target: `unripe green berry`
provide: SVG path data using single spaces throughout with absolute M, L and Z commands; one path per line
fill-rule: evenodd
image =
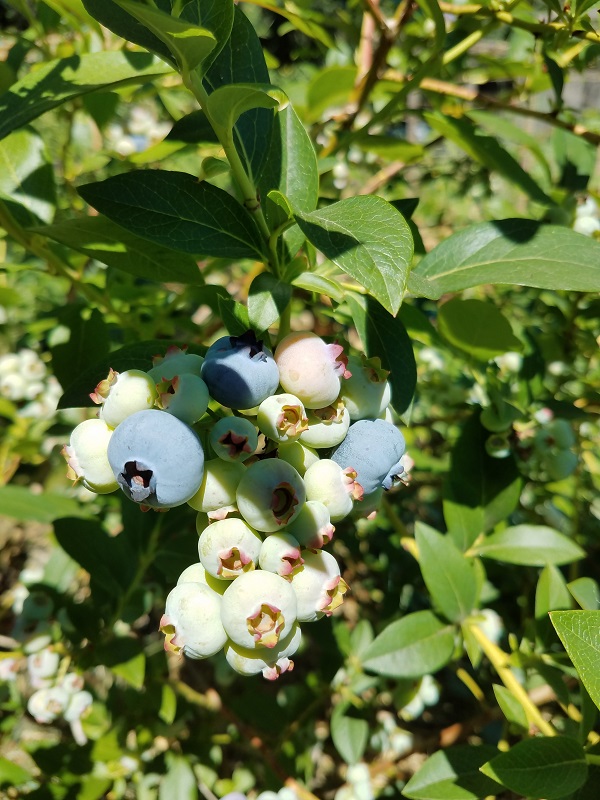
M 242 463 L 226 461 L 216 458 L 205 462 L 202 482 L 197 492 L 187 503 L 196 510 L 207 513 L 211 518 L 220 519 L 229 511 L 235 510 L 237 488 L 247 468 Z
M 277 451 L 279 459 L 288 462 L 302 477 L 311 465 L 319 461 L 319 455 L 315 450 L 299 441 L 283 443 L 278 445 Z
M 238 486 L 237 495 L 238 509 L 250 526 L 260 531 L 269 532 L 279 530 L 296 518 L 306 498 L 304 483 L 297 471 L 284 460 L 273 458 L 268 458 L 254 463 L 248 467 Z
M 322 409 L 311 410 L 307 413 L 308 427 L 300 436 L 300 442 L 318 449 L 334 447 L 342 442 L 348 431 L 350 424 L 350 416 L 342 401 Z
M 329 510 L 322 502 L 314 500 L 307 500 L 296 519 L 285 529 L 295 537 L 302 547 L 313 549 L 320 549 L 332 540 L 335 529 L 331 523 Z
M 218 457 L 226 461 L 242 462 L 249 458 L 256 450 L 258 443 L 258 435 L 255 427 L 248 419 L 232 416 L 228 416 L 217 421 L 211 430 L 209 440 L 211 446 Z

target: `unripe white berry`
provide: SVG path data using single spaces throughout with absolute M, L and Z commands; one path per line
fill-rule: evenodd
M 42 688 L 33 693 L 29 699 L 27 706 L 28 711 L 38 723 L 43 724 L 52 722 L 63 713 L 69 702 L 71 695 L 58 685 L 50 688 Z
M 260 430 L 266 437 L 277 442 L 291 442 L 297 439 L 308 428 L 308 422 L 303 403 L 292 394 L 284 393 L 267 397 L 259 406 L 257 416 L 257 423 Z
M 151 409 L 154 405 L 158 395 L 154 380 L 146 373 L 140 370 L 129 370 L 119 373 L 111 369 L 108 376 L 96 386 L 95 390 L 90 396 L 94 402 L 101 404 L 99 415 L 108 425 L 114 428 L 129 416 L 139 411 Z
M 299 441 L 278 444 L 277 452 L 279 459 L 288 462 L 302 477 L 311 465 L 319 461 L 319 454 L 312 448 Z
M 243 574 L 233 581 L 224 594 L 221 609 L 222 622 L 228 636 L 235 644 L 252 649 L 261 648 L 273 648 L 291 632 L 296 620 L 297 603 L 296 596 L 288 581 L 276 574 L 261 570 Z
M 304 563 L 302 567 L 292 578 L 291 584 L 297 598 L 298 606 L 298 621 L 303 622 L 310 622 L 318 619 L 325 615 L 330 617 L 334 610 L 342 604 L 344 594 L 349 588 L 340 575 L 340 569 L 335 557 L 326 551 L 313 552 L 308 550 L 304 552 Z
M 72 722 L 81 718 L 87 715 L 91 709 L 93 698 L 89 691 L 82 690 L 71 695 L 69 702 L 63 714 L 64 719 L 68 722 Z
M 349 356 L 348 363 L 348 369 L 351 373 L 350 378 L 343 383 L 341 397 L 344 402 L 353 422 L 360 419 L 372 419 L 378 417 L 390 403 L 391 395 L 391 389 L 387 379 L 389 371 L 383 369 L 379 358 L 368 359 L 365 357 Z
M 318 409 L 308 412 L 308 428 L 300 435 L 300 442 L 317 449 L 333 447 L 341 443 L 347 434 L 350 423 L 350 416 L 344 404 L 340 402 L 322 409 Z
M 67 478 L 74 481 L 81 480 L 84 487 L 99 494 L 109 493 L 118 489 L 118 485 L 109 462 L 107 454 L 108 444 L 113 432 L 104 420 L 98 419 L 89 419 L 77 425 L 71 434 L 70 443 L 61 451 L 67 462 Z
M 181 583 L 170 592 L 166 601 L 165 613 L 160 622 L 160 629 L 165 635 L 165 649 L 196 659 L 200 659 L 213 655 L 221 650 L 227 639 L 220 617 L 222 598 L 207 586 L 199 583 Z
M 224 653 L 227 661 L 234 671 L 246 677 L 260 673 L 268 680 L 276 680 L 282 673 L 292 670 L 294 665 L 290 658 L 297 650 L 301 642 L 301 631 L 299 623 L 295 623 L 292 630 L 284 640 L 280 641 L 276 647 L 271 649 L 264 648 L 252 649 L 242 647 L 229 640 L 225 646 Z
M 333 537 L 335 529 L 331 523 L 329 510 L 322 502 L 314 500 L 308 500 L 301 510 L 298 517 L 285 529 L 297 539 L 301 546 L 313 549 L 320 549 L 329 543 Z
M 217 519 L 224 517 L 230 511 L 235 510 L 237 488 L 247 468 L 242 463 L 225 461 L 219 458 L 215 458 L 204 463 L 204 473 L 201 485 L 196 493 L 187 503 L 196 510 L 204 512 Z
M 261 569 L 273 572 L 285 578 L 289 578 L 299 570 L 303 562 L 299 542 L 288 532 L 273 533 L 266 537 L 261 546 L 259 561 Z
M 239 484 L 236 498 L 239 511 L 250 525 L 259 531 L 268 532 L 280 530 L 297 516 L 306 498 L 304 483 L 298 472 L 285 461 L 275 458 L 270 458 L 253 463 L 247 470 Z
M 355 499 L 361 499 L 363 494 L 362 488 L 356 481 L 356 473 L 351 468 L 343 469 L 335 462 L 330 459 L 322 459 L 310 467 L 304 476 L 307 498 L 311 500 L 317 500 L 323 503 L 329 511 L 332 522 L 340 521 L 350 513 Z
M 158 393 L 157 406 L 188 424 L 191 425 L 200 419 L 206 412 L 210 398 L 208 388 L 203 380 L 198 375 L 191 373 L 183 373 L 172 378 L 163 380 L 155 384 Z
M 198 544 L 198 549 L 200 560 L 208 573 L 216 578 L 230 580 L 255 569 L 258 562 L 262 541 L 260 535 L 242 520 L 235 518 L 229 518 L 212 523 L 201 533 Z
M 184 583 L 200 583 L 205 585 L 219 594 L 222 595 L 229 584 L 224 580 L 216 578 L 208 573 L 200 561 L 191 565 L 184 570 L 178 578 L 177 585 Z

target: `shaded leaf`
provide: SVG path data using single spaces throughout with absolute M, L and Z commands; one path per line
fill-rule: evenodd
M 56 493 L 45 491 L 39 494 L 33 493 L 28 487 L 12 485 L 0 486 L 0 507 L 2 515 L 25 521 L 35 521 L 43 523 L 50 523 L 61 517 L 77 517 L 86 518 L 92 515 L 89 509 L 81 505 L 73 498 L 69 498 Z
M 519 351 L 523 348 L 520 341 L 513 333 L 509 321 L 492 302 L 475 299 L 454 298 L 440 306 L 438 315 L 439 331 L 450 343 L 478 359 L 486 361 L 508 351 Z
M 248 317 L 250 325 L 255 331 L 264 332 L 277 321 L 291 300 L 292 288 L 289 284 L 283 283 L 270 273 L 264 271 L 254 279 L 250 286 L 248 296 Z
M 30 212 L 26 217 L 19 214 L 19 209 L 10 210 L 22 222 L 27 225 L 37 221 L 50 222 L 55 214 L 56 198 L 53 168 L 49 161 L 43 138 L 36 132 L 28 127 L 14 132 L 0 142 L 0 198 L 9 202 L 9 208 L 16 204 Z
M 479 770 L 480 766 L 491 758 L 498 752 L 496 748 L 488 745 L 472 746 L 460 745 L 437 751 L 432 754 L 412 777 L 403 789 L 402 795 L 413 800 L 478 800 L 484 797 L 496 795 L 500 787 L 495 781 L 483 775 Z

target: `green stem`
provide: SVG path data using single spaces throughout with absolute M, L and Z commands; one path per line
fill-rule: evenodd
M 516 678 L 509 666 L 509 656 L 490 640 L 477 624 L 471 624 L 470 630 L 494 668 L 505 686 L 521 704 L 531 725 L 536 727 L 546 736 L 556 736 L 556 731 L 552 724 L 543 718 L 539 710 L 532 701 L 526 691 Z
M 271 233 L 263 212 L 257 190 L 247 173 L 243 165 L 234 143 L 232 132 L 214 123 L 209 114 L 207 105 L 208 95 L 202 83 L 202 78 L 195 72 L 186 71 L 182 73 L 183 84 L 191 91 L 206 115 L 208 120 L 216 134 L 228 160 L 234 177 L 242 195 L 244 207 L 248 210 L 256 221 L 266 244 L 268 247 Z M 276 274 L 279 268 L 277 253 L 270 250 L 269 265 Z

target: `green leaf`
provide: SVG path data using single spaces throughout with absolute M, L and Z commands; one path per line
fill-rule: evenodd
M 196 110 L 176 121 L 171 130 L 164 140 L 188 143 L 218 143 L 218 137 L 209 122 L 203 110 Z
M 275 116 L 269 154 L 259 178 L 259 194 L 265 199 L 264 206 L 269 227 L 273 230 L 286 221 L 289 215 L 275 202 L 270 192 L 277 189 L 294 208 L 304 212 L 309 212 L 315 209 L 318 201 L 319 177 L 316 154 L 311 140 L 302 123 L 291 105 L 289 106 Z M 298 251 L 304 241 L 304 235 L 297 224 L 283 233 L 284 251 L 281 255 L 282 263 L 289 262 Z
M 442 292 L 454 292 L 482 284 L 514 284 L 542 288 L 592 292 L 600 290 L 600 244 L 590 238 L 561 226 L 547 225 L 529 220 L 509 219 L 476 224 L 447 238 L 424 257 L 414 270 L 415 275 L 427 278 Z
M 549 640 L 548 633 L 553 633 L 548 615 L 549 611 L 570 609 L 573 605 L 572 598 L 562 574 L 556 566 L 548 564 L 542 571 L 538 580 L 535 597 L 535 618 L 537 634 L 544 642 Z
M 346 105 L 354 88 L 357 74 L 357 69 L 353 66 L 340 66 L 336 65 L 318 71 L 308 85 L 306 99 L 306 118 L 309 123 L 318 120 L 325 111 L 332 106 Z
M 0 198 L 9 202 L 9 208 L 15 204 L 26 209 L 29 213 L 26 218 L 20 216 L 17 209 L 11 209 L 12 213 L 26 224 L 39 221 L 50 222 L 55 214 L 56 198 L 53 169 L 48 157 L 43 139 L 37 132 L 30 128 L 24 128 L 13 133 L 0 142 Z
M 487 361 L 505 352 L 522 350 L 522 344 L 513 333 L 509 321 L 493 302 L 474 299 L 453 298 L 439 307 L 438 317 L 439 331 L 451 344 L 480 360 Z
M 0 758 L 0 785 L 4 785 L 8 784 L 13 787 L 16 787 L 29 781 L 32 779 L 31 773 L 19 766 L 11 760 L 1 757 Z
M 460 147 L 474 160 L 492 171 L 497 171 L 510 182 L 512 186 L 517 186 L 534 200 L 540 203 L 548 205 L 554 205 L 553 201 L 539 186 L 531 176 L 501 145 L 495 137 L 484 134 L 472 122 L 466 115 L 460 118 L 438 112 L 425 112 L 424 117 L 432 128 Z
M 469 527 L 463 531 L 467 539 L 473 535 L 479 525 L 479 532 L 491 530 L 498 522 L 505 519 L 518 505 L 521 489 L 522 481 L 514 459 L 510 456 L 501 460 L 488 455 L 485 444 L 489 434 L 481 425 L 479 419 L 479 412 L 475 412 L 466 422 L 458 439 L 452 448 L 450 473 L 444 487 L 444 497 L 458 506 L 464 506 L 463 524 L 468 523 Z
M 578 611 L 553 611 L 550 615 L 551 620 L 565 648 L 583 683 L 595 705 L 600 709 L 600 611 L 576 610 Z
M 115 674 L 131 686 L 139 691 L 144 688 L 146 661 L 141 642 L 133 638 L 126 638 L 116 637 L 111 640 L 110 645 L 100 648 L 97 654 L 98 663 L 101 663 L 107 667 Z
M 104 530 L 97 520 L 86 520 L 70 518 L 62 518 L 55 521 L 54 528 L 56 539 L 65 552 L 90 574 L 91 579 L 112 596 L 117 597 L 129 588 L 136 566 L 127 542 L 122 536 L 109 536 Z
M 175 718 L 177 706 L 177 697 L 172 687 L 168 684 L 163 684 L 161 692 L 161 704 L 158 713 L 160 719 L 168 725 L 172 724 Z
M 488 745 L 473 746 L 459 745 L 434 752 L 411 778 L 402 791 L 402 795 L 413 800 L 476 800 L 497 794 L 500 787 L 496 782 L 485 776 L 479 770 L 480 766 L 498 752 L 496 748 Z
M 172 282 L 188 284 L 204 284 L 203 278 L 193 257 L 147 241 L 133 234 L 106 218 L 99 216 L 87 216 L 44 227 L 34 228 L 33 232 L 43 235 L 102 263 L 146 280 L 154 280 L 161 283 Z
M 333 742 L 338 752 L 347 764 L 354 764 L 361 760 L 367 744 L 369 733 L 369 726 L 366 720 L 346 715 L 347 705 L 335 707 L 331 719 L 331 734 Z
M 412 613 L 390 624 L 374 640 L 363 655 L 362 664 L 365 669 L 382 675 L 399 678 L 416 678 L 436 672 L 450 660 L 454 651 L 455 631 L 454 627 L 440 622 L 432 612 L 426 610 Z
M 388 378 L 392 391 L 391 404 L 399 414 L 404 413 L 410 405 L 415 390 L 417 377 L 415 359 L 411 341 L 399 316 L 394 317 L 371 297 L 348 292 L 346 298 L 355 325 L 368 358 L 380 357 L 383 368 L 391 372 Z
M 594 579 L 587 577 L 583 577 L 573 580 L 567 584 L 567 588 L 582 609 L 592 611 L 597 611 L 600 607 L 600 588 Z
M 262 333 L 277 321 L 290 302 L 292 295 L 292 287 L 288 284 L 282 282 L 269 272 L 262 272 L 251 283 L 248 295 L 248 315 L 250 326 L 256 331 Z
M 87 184 L 77 189 L 83 199 L 114 222 L 141 237 L 178 251 L 206 256 L 232 258 L 255 258 L 262 255 L 262 243 L 258 229 L 253 219 L 233 197 L 210 183 L 197 181 L 192 175 L 180 172 L 156 170 L 139 170 L 115 176 L 100 182 Z
M 533 566 L 557 565 L 571 563 L 585 557 L 585 552 L 574 542 L 566 536 L 551 528 L 545 526 L 524 524 L 506 528 L 489 536 L 474 548 L 475 554 L 488 558 L 506 563 Z
M 0 139 L 51 109 L 67 101 L 96 90 L 136 83 L 145 82 L 172 72 L 170 67 L 146 53 L 134 53 L 122 50 L 115 51 L 76 55 L 47 63 L 30 72 L 0 97 Z
M 168 753 L 166 758 L 168 769 L 167 774 L 162 777 L 159 788 L 158 800 L 191 800 L 197 800 L 198 796 L 197 781 L 189 761 L 186 757 Z
M 129 0 L 114 0 L 118 5 L 140 22 L 153 34 L 165 44 L 173 55 L 182 70 L 193 70 L 201 64 L 215 47 L 216 39 L 210 31 L 186 21 L 174 17 L 157 9 Z
M 92 516 L 90 510 L 79 504 L 75 499 L 66 497 L 56 493 L 45 491 L 39 494 L 34 494 L 28 487 L 12 485 L 0 486 L 0 505 L 2 515 L 24 521 L 34 521 L 42 523 L 50 523 L 59 518 L 67 516 L 84 518 Z
M 304 213 L 295 209 L 295 218 L 309 241 L 343 271 L 355 279 L 393 315 L 397 313 L 403 298 L 413 255 L 413 242 L 409 227 L 403 217 L 386 201 L 376 196 L 358 196 L 340 201 L 311 213 Z
M 340 304 L 344 300 L 344 295 L 338 283 L 325 277 L 312 272 L 304 272 L 292 279 L 292 285 L 309 292 L 322 294 L 333 299 Z
M 210 31 L 215 38 L 216 43 L 213 49 L 202 63 L 202 70 L 206 71 L 226 45 L 232 32 L 235 8 L 233 0 L 187 0 L 179 17 L 180 20 L 185 20 Z
M 583 748 L 576 740 L 565 736 L 539 737 L 520 741 L 508 751 L 495 757 L 481 767 L 482 772 L 520 796 L 536 799 L 553 800 L 565 797 L 585 783 L 588 769 Z
M 264 85 L 254 84 L 229 84 L 216 89 L 208 98 L 206 106 L 207 113 L 216 125 L 228 131 L 232 130 L 239 117 L 244 113 L 253 109 L 260 108 L 268 109 L 283 108 L 287 105 L 288 101 L 284 92 L 269 84 Z
M 69 329 L 69 340 L 51 347 L 53 372 L 63 387 L 72 381 L 73 375 L 78 375 L 85 371 L 89 364 L 96 362 L 107 357 L 109 350 L 109 337 L 107 324 L 101 312 L 97 309 L 92 309 L 90 314 L 87 307 L 73 304 L 61 309 L 58 315 L 60 323 Z
M 172 56 L 170 51 L 163 41 L 131 15 L 117 5 L 114 0 L 83 0 L 83 4 L 89 14 L 114 33 L 126 40 L 135 43 L 167 60 L 171 60 Z
M 367 153 L 374 153 L 384 160 L 397 160 L 408 164 L 422 159 L 425 151 L 422 145 L 411 143 L 403 139 L 393 136 L 367 134 L 363 134 L 353 139 L 353 144 L 359 147 Z
M 462 503 L 454 501 L 451 496 L 451 491 L 447 490 L 446 495 L 443 500 L 443 512 L 448 532 L 459 549 L 463 551 L 467 551 L 483 530 L 485 512 L 483 507 L 477 506 L 472 508 Z
M 509 723 L 525 731 L 529 730 L 529 722 L 525 710 L 517 698 L 506 687 L 497 684 L 493 684 L 493 690 L 499 706 Z
M 236 4 L 231 33 L 221 51 L 204 76 L 204 82 L 210 93 L 222 86 L 233 84 L 254 84 L 265 85 L 271 82 L 260 41 L 252 25 Z M 237 150 L 254 184 L 258 186 L 258 177 L 270 153 L 270 145 L 274 122 L 274 115 L 271 109 L 257 108 L 244 113 L 238 120 L 234 128 L 234 139 Z
M 418 520 L 415 525 L 415 535 L 419 556 L 419 564 L 425 584 L 438 611 L 451 622 L 459 622 L 470 614 L 477 602 L 477 582 L 471 560 L 464 556 L 448 536 L 443 535 Z

